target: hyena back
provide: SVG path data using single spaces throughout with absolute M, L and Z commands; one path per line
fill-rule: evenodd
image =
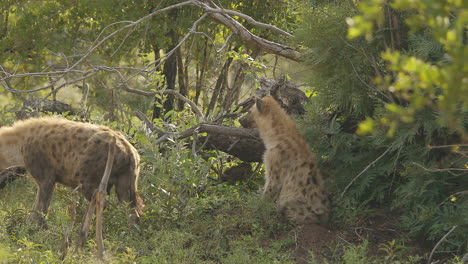
M 24 166 L 35 181 L 38 187 L 35 201 L 30 219 L 42 221 L 42 215 L 47 213 L 55 183 L 59 183 L 72 188 L 82 185 L 80 189 L 86 199 L 90 200 L 94 192 L 99 186 L 106 164 L 109 146 L 115 136 L 116 139 L 116 149 L 110 178 L 108 184 L 108 192 L 113 185 L 118 198 L 130 204 L 134 221 L 138 223 L 139 217 L 142 213 L 143 204 L 138 194 L 137 189 L 140 157 L 137 151 L 124 137 L 121 133 L 112 130 L 108 127 L 79 122 L 71 121 L 62 118 L 48 117 L 46 118 L 33 118 L 16 122 L 13 126 L 0 128 L 0 170 L 13 166 Z
M 245 123 L 249 123 L 258 128 L 260 135 L 265 145 L 264 162 L 266 171 L 263 195 L 265 199 L 277 202 L 282 213 L 295 224 L 317 223 L 324 224 L 328 221 L 329 207 L 329 200 L 324 188 L 324 179 L 316 165 L 313 153 L 308 149 L 308 145 L 304 138 L 298 133 L 295 123 L 271 96 L 266 96 L 261 99 L 257 98 L 255 104 L 249 113 L 243 118 Z

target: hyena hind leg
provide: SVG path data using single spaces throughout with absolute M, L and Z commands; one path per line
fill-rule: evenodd
M 41 225 L 45 227 L 45 222 L 44 215 L 46 215 L 48 211 L 48 208 L 50 204 L 53 191 L 54 187 L 54 182 L 43 181 L 43 182 L 37 182 L 38 188 L 34 204 L 31 213 L 28 218 L 28 221 L 37 222 Z

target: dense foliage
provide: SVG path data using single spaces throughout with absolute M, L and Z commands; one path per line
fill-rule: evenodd
M 207 18 L 200 20 L 195 29 L 192 25 L 201 18 L 204 12 L 201 8 L 189 5 L 163 12 L 132 27 L 132 23 L 158 10 L 178 4 L 182 1 L 144 1 L 140 3 L 129 1 L 115 1 L 111 4 L 107 1 L 67 1 L 49 2 L 1 0 L 0 5 L 0 67 L 12 76 L 1 75 L 7 79 L 10 90 L 17 90 L 7 99 L 17 104 L 8 106 L 9 110 L 16 111 L 27 90 L 39 89 L 32 95 L 36 98 L 56 98 L 76 106 L 82 104 L 83 110 L 95 109 L 107 112 L 106 117 L 114 121 L 125 118 L 128 112 L 137 109 L 151 113 L 156 117 L 160 117 L 161 100 L 152 96 L 137 96 L 129 92 L 129 88 L 150 92 L 160 91 L 164 89 L 175 89 L 205 108 L 207 113 L 212 112 L 217 105 L 226 110 L 244 94 L 240 87 L 244 80 L 254 81 L 257 72 L 266 70 L 261 57 L 256 62 L 252 58 L 258 57 L 258 51 L 246 45 L 232 34 L 226 27 Z M 259 21 L 265 21 L 288 30 L 294 27 L 297 16 L 297 5 L 295 1 L 269 0 L 261 3 L 247 1 L 218 1 L 217 5 L 244 13 Z M 284 41 L 283 37 L 268 30 L 245 23 L 247 29 L 260 36 L 273 41 Z M 181 102 L 176 107 L 170 98 L 164 105 L 164 112 L 183 107 Z M 89 92 L 85 102 L 79 95 L 86 92 L 84 87 L 89 87 Z M 173 50 L 180 43 L 180 48 Z
M 310 1 L 310 11 L 299 34 L 302 41 L 310 50 L 306 61 L 313 67 L 311 83 L 316 95 L 309 107 L 309 114 L 302 127 L 310 142 L 319 154 L 330 176 L 330 188 L 334 195 L 336 221 L 342 225 L 348 225 L 383 210 L 399 215 L 401 227 L 408 231 L 411 236 L 430 241 L 435 245 L 451 228 L 456 227 L 439 249 L 461 253 L 466 251 L 468 228 L 468 159 L 467 155 L 468 104 L 468 88 L 467 77 L 468 46 L 466 40 L 466 31 L 468 7 L 460 1 L 402 1 L 389 2 L 383 1 L 366 1 L 357 6 L 352 1 Z
M 298 242 L 295 228 L 281 222 L 274 207 L 260 199 L 259 191 L 263 182 L 263 167 L 258 165 L 245 182 L 222 182 L 219 177 L 225 169 L 238 163 L 237 159 L 217 151 L 200 152 L 192 142 L 172 140 L 159 144 L 153 135 L 144 129 L 134 114 L 139 109 L 159 127 L 172 131 L 182 131 L 198 124 L 198 120 L 188 107 L 156 92 L 166 89 L 175 89 L 198 105 L 211 122 L 245 97 L 250 96 L 258 85 L 258 76 L 276 76 L 280 73 L 303 73 L 288 75 L 295 82 L 304 82 L 295 77 L 305 75 L 311 101 L 305 118 L 299 121 L 301 129 L 319 158 L 333 201 L 331 228 L 335 231 L 357 227 L 376 215 L 398 220 L 400 228 L 408 233 L 409 237 L 431 248 L 447 234 L 437 250 L 461 255 L 467 252 L 468 216 L 468 85 L 467 4 L 462 0 L 442 1 L 379 0 L 365 1 L 315 0 L 212 1 L 218 5 L 295 33 L 297 49 L 302 51 L 305 70 L 245 44 L 225 26 L 212 19 L 202 19 L 195 29 L 191 27 L 205 14 L 202 8 L 190 5 L 164 12 L 108 38 L 110 34 L 155 11 L 182 2 L 173 0 L 157 1 L 26 1 L 0 0 L 0 125 L 12 124 L 18 109 L 32 107 L 27 103 L 34 98 L 58 99 L 79 110 L 79 115 L 69 117 L 108 125 L 124 132 L 142 155 L 141 192 L 146 204 L 146 213 L 140 226 L 128 227 L 125 208 L 112 199 L 105 211 L 106 259 L 114 263 L 293 263 Z M 0 191 L 0 263 L 61 263 L 61 235 L 71 218 L 67 209 L 73 202 L 67 189 L 58 187 L 47 220 L 50 229 L 40 230 L 24 221 L 34 198 L 34 184 L 23 177 Z M 330 263 L 420 263 L 422 256 L 409 256 L 406 237 L 380 245 L 329 245 Z M 270 41 L 287 44 L 292 39 L 249 23 L 241 17 L 234 17 L 251 32 Z M 62 261 L 66 263 L 84 263 L 94 261 L 95 240 L 90 238 L 83 255 L 70 254 Z M 378 247 L 380 252 L 376 258 L 366 255 L 371 246 Z M 311 263 L 324 263 L 319 256 L 312 256 Z

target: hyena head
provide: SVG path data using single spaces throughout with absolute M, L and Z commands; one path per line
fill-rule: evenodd
M 272 118 L 266 118 L 266 117 L 275 113 L 284 112 L 280 106 L 272 96 L 266 96 L 262 98 L 255 97 L 255 102 L 248 113 L 239 119 L 239 121 L 243 127 L 248 128 L 257 128 L 262 125 L 260 123 L 265 120 L 269 120 Z

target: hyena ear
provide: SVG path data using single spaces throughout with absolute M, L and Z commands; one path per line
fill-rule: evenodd
M 255 104 L 258 111 L 258 112 L 263 113 L 265 109 L 264 103 L 263 102 L 261 98 L 255 97 Z

